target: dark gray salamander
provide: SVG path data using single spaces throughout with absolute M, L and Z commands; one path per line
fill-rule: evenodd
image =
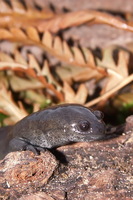
M 24 118 L 18 122 L 14 125 L 10 127 L 0 128 L 0 160 L 9 152 L 13 151 L 26 150 L 30 150 L 36 153 L 41 150 L 48 148 L 49 149 L 57 147 L 74 142 L 79 142 L 83 141 L 87 142 L 91 141 L 100 140 L 105 137 L 105 125 L 102 119 L 104 115 L 99 111 L 91 111 L 87 108 L 81 105 L 75 104 L 64 104 L 45 109 L 34 113 Z

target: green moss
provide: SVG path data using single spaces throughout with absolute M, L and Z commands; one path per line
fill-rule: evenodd
M 8 116 L 2 113 L 0 113 L 0 127 L 4 126 L 5 125 L 4 122 L 4 118 L 5 120 Z

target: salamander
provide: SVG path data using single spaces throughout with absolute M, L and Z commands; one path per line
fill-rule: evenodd
M 65 104 L 61 105 L 55 106 L 35 112 L 24 118 L 12 126 L 3 128 L 0 129 L 0 160 L 8 153 L 14 151 L 26 150 L 30 150 L 36 153 L 41 151 L 45 149 L 50 149 L 58 147 L 64 145 L 77 142 L 88 142 L 97 140 L 101 140 L 105 135 L 105 124 L 103 121 L 103 113 L 97 110 L 93 111 L 81 105 L 75 104 Z

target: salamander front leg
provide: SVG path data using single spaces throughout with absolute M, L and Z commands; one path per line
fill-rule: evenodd
M 40 151 L 44 151 L 46 150 L 40 147 L 36 146 L 35 146 L 26 141 L 22 138 L 14 138 L 9 142 L 8 153 L 10 152 L 19 151 L 24 151 L 28 150 L 33 152 L 34 154 L 39 155 L 40 153 Z

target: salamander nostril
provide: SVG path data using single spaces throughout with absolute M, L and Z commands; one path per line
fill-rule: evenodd
M 94 125 L 95 130 L 96 128 L 97 135 L 100 135 L 98 136 L 105 134 L 106 128 L 105 124 L 102 122 L 100 124 L 99 122 L 96 126 Z

